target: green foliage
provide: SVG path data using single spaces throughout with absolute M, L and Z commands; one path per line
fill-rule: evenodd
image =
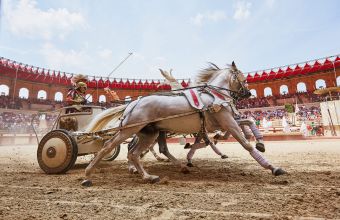
M 294 106 L 291 104 L 285 104 L 285 106 L 284 106 L 287 113 L 294 113 Z

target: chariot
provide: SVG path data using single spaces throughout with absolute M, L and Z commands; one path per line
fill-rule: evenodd
M 102 147 L 105 141 L 110 138 L 110 132 L 105 132 L 100 135 L 93 133 L 90 135 L 84 135 L 84 131 L 89 131 L 88 128 L 96 117 L 104 113 L 105 108 L 98 106 L 68 106 L 60 109 L 57 118 L 50 131 L 43 136 L 39 143 L 37 153 L 37 159 L 40 167 L 46 174 L 58 174 L 65 173 L 74 166 L 78 156 L 96 154 Z M 118 146 L 102 159 L 105 161 L 113 161 L 119 154 L 120 150 L 120 146 Z M 95 123 L 97 126 L 100 121 Z

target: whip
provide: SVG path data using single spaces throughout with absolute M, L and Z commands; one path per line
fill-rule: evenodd
M 123 60 L 109 73 L 108 78 L 110 77 L 112 73 L 114 73 L 127 59 L 134 53 L 130 52 L 127 57 Z

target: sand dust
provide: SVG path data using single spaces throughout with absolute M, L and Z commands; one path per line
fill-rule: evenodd
M 274 164 L 280 166 L 290 173 L 285 176 L 275 177 L 268 171 L 260 167 L 241 146 L 235 143 L 221 143 L 217 146 L 230 157 L 225 160 L 221 159 L 208 148 L 200 150 L 194 158 L 194 166 L 189 174 L 183 174 L 170 163 L 156 161 L 150 153 L 146 156 L 144 164 L 149 173 L 161 176 L 161 182 L 157 184 L 145 184 L 138 175 L 132 175 L 127 172 L 126 155 L 126 146 L 122 146 L 122 150 L 117 160 L 109 163 L 101 163 L 94 175 L 94 186 L 86 189 L 80 185 L 86 165 L 91 156 L 78 158 L 75 168 L 64 175 L 46 175 L 39 168 L 36 158 L 36 146 L 0 146 L 0 219 L 297 219 L 340 218 L 340 140 L 320 140 L 318 141 L 270 142 L 266 144 L 267 152 L 263 155 Z M 170 150 L 176 157 L 184 159 L 187 152 L 180 144 L 170 144 Z

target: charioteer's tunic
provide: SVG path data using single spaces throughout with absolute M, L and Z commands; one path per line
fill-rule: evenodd
M 69 106 L 70 105 L 85 105 L 87 102 L 86 98 L 85 98 L 84 94 L 79 93 L 77 90 L 78 89 L 73 88 L 69 90 L 67 95 L 66 100 Z

